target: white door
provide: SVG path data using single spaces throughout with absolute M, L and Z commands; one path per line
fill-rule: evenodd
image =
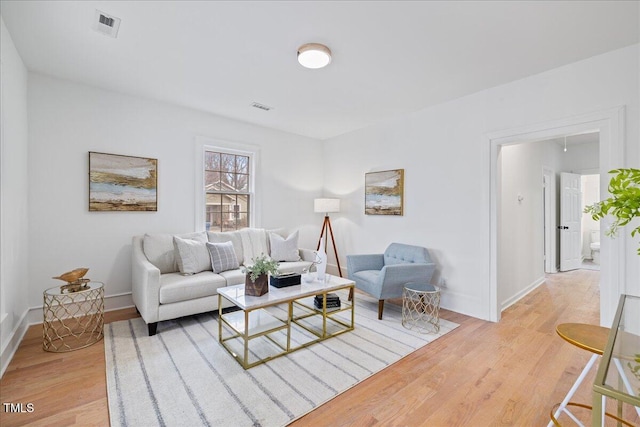
M 580 175 L 568 173 L 561 173 L 561 216 L 559 228 L 560 230 L 560 271 L 566 271 L 580 268 L 581 262 L 581 187 Z

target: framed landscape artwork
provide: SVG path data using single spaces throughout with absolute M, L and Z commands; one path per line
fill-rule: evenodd
M 365 214 L 370 215 L 403 215 L 403 198 L 404 176 L 404 169 L 365 173 Z
M 89 211 L 157 211 L 157 159 L 128 156 L 93 152 L 89 152 Z

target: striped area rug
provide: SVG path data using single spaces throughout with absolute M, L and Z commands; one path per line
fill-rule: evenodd
M 157 336 L 147 337 L 147 327 L 140 318 L 105 325 L 105 350 L 110 421 L 112 426 L 284 426 L 419 348 L 456 328 L 457 324 L 442 319 L 439 334 L 423 334 L 405 329 L 401 324 L 401 307 L 387 303 L 382 321 L 377 320 L 377 301 L 357 292 L 356 297 L 356 325 L 354 330 L 318 343 L 245 371 L 218 342 L 217 316 L 210 313 L 159 323 Z M 294 340 L 305 340 L 300 334 Z

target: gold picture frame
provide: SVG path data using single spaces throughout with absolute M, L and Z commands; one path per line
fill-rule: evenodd
M 157 211 L 157 159 L 95 152 L 89 152 L 89 211 Z
M 404 169 L 393 170 L 365 173 L 365 215 L 390 215 L 403 216 L 404 188 Z

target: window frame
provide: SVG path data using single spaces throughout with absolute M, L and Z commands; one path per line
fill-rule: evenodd
M 197 137 L 196 154 L 195 183 L 196 181 L 195 219 L 194 230 L 199 231 L 206 231 L 206 194 L 205 186 L 206 182 L 205 177 L 205 161 L 206 157 L 205 152 L 209 151 L 248 157 L 249 161 L 248 173 L 249 177 L 248 182 L 248 191 L 229 193 L 221 192 L 216 194 L 225 194 L 248 195 L 249 199 L 248 208 L 249 212 L 247 218 L 249 227 L 260 228 L 259 219 L 261 214 L 257 210 L 260 205 L 259 201 L 260 195 L 258 181 L 256 178 L 259 170 L 259 148 L 252 145 L 220 141 L 204 137 Z M 213 229 L 212 231 L 221 231 Z

